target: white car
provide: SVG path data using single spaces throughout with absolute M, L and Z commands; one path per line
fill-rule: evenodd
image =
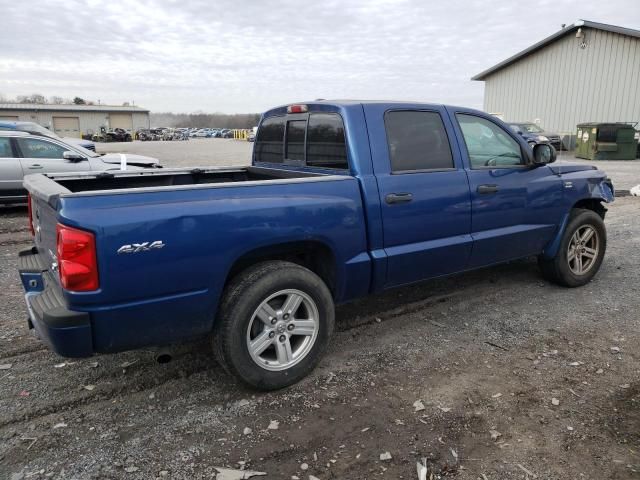
M 30 133 L 49 137 L 61 140 L 72 145 L 78 145 L 89 150 L 95 151 L 95 143 L 89 140 L 85 140 L 80 138 L 66 137 L 60 137 L 54 132 L 34 122 L 12 121 L 0 121 L 0 131 L 22 131 Z
M 120 154 L 99 154 L 79 146 L 66 143 L 60 139 L 19 131 L 0 131 L 0 203 L 22 203 L 26 201 L 27 194 L 22 185 L 23 177 L 28 174 L 116 170 L 120 169 L 122 159 Z M 160 161 L 155 158 L 138 155 L 125 154 L 127 169 L 137 170 L 147 168 L 161 168 Z

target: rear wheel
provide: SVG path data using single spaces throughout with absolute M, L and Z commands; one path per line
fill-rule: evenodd
M 595 275 L 599 269 L 604 257 L 606 249 L 606 230 L 602 218 L 592 210 L 580 209 L 574 209 L 569 219 L 559 248 L 555 256 L 551 259 L 539 258 L 539 265 L 545 277 L 550 280 L 563 286 L 572 287 L 582 286 L 590 281 Z
M 259 264 L 246 270 L 236 277 L 226 289 L 214 330 L 212 341 L 217 359 L 228 371 L 255 388 L 271 390 L 285 387 L 298 381 L 312 371 L 319 361 L 327 345 L 334 327 L 334 304 L 328 288 L 318 276 L 306 268 L 290 262 L 273 261 Z

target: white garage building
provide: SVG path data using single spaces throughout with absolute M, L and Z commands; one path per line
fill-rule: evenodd
M 51 130 L 64 137 L 81 137 L 81 135 L 99 132 L 102 126 L 107 129 L 122 128 L 130 132 L 143 128 L 149 128 L 149 110 L 134 106 L 80 105 L 26 104 L 0 104 L 0 120 L 21 121 L 28 121 L 37 123 Z
M 476 75 L 471 80 L 485 81 L 484 110 L 510 122 L 535 121 L 548 130 L 559 132 L 568 136 L 575 135 L 578 123 L 588 122 L 640 122 L 640 30 L 581 20 L 564 28 L 524 50 Z

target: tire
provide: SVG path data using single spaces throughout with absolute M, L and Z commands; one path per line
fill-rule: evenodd
M 214 353 L 219 363 L 230 373 L 252 387 L 262 390 L 273 390 L 283 388 L 297 382 L 311 372 L 319 362 L 325 351 L 333 331 L 335 318 L 333 299 L 329 290 L 320 277 L 300 265 L 283 261 L 269 261 L 250 267 L 234 278 L 225 290 L 214 326 L 212 341 Z M 284 308 L 288 301 L 294 305 L 290 317 Z
M 570 216 L 558 250 L 554 258 L 548 259 L 538 256 L 538 262 L 544 277 L 553 282 L 566 287 L 577 287 L 585 285 L 595 276 L 603 261 L 606 249 L 606 230 L 603 220 L 596 212 L 586 209 L 573 209 Z M 592 235 L 581 248 L 580 240 L 590 231 Z M 575 254 L 575 246 L 584 253 Z M 578 268 L 577 263 L 579 261 L 582 268 Z M 594 257 L 587 257 L 590 253 Z M 595 255 L 591 250 L 596 250 Z M 575 258 L 579 255 L 580 259 Z

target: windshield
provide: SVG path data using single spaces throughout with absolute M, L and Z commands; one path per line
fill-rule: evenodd
M 543 129 L 542 129 L 535 124 L 531 123 L 526 123 L 528 124 L 522 124 L 520 125 L 523 130 L 529 133 L 539 133 L 543 132 Z
M 57 134 L 46 128 L 38 124 L 29 122 L 27 123 L 22 123 L 16 124 L 16 130 L 29 132 L 38 134 L 54 138 L 61 138 Z

